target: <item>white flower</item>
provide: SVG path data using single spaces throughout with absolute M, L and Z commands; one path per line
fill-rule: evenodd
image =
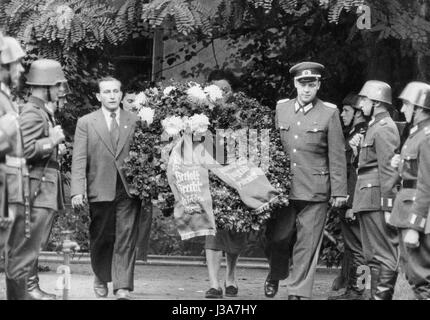
M 154 116 L 154 110 L 148 107 L 142 107 L 139 112 L 138 115 L 140 117 L 142 121 L 146 121 L 148 125 L 148 126 L 152 124 Z
M 165 96 L 168 96 L 172 91 L 176 90 L 176 87 L 172 86 L 170 86 L 166 87 L 163 91 L 163 95 Z
M 204 88 L 204 92 L 208 95 L 210 101 L 214 102 L 219 99 L 222 99 L 223 97 L 223 91 L 216 85 L 210 85 Z
M 136 95 L 135 99 L 134 104 L 137 110 L 139 110 L 146 105 L 148 99 L 147 98 L 144 92 L 140 92 L 140 93 Z
M 171 116 L 171 117 L 164 119 L 161 123 L 166 133 L 171 136 L 174 136 L 180 133 L 180 131 L 184 129 L 184 123 L 181 117 L 175 116 Z
M 197 104 L 204 104 L 208 102 L 207 99 L 206 95 L 202 88 L 201 89 L 200 85 L 195 85 L 191 87 L 186 91 L 189 99 L 193 102 Z
M 210 123 L 209 124 L 209 120 L 207 116 L 203 114 L 196 114 L 189 118 L 189 122 L 192 132 L 201 133 L 202 133 L 206 132 Z

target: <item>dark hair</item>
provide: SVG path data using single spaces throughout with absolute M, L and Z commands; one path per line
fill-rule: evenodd
M 98 82 L 98 88 L 100 92 L 100 86 L 101 82 L 105 82 L 116 81 L 120 84 L 120 90 L 122 85 L 121 81 L 114 77 L 110 76 L 105 76 L 107 77 L 103 77 L 99 79 L 98 78 L 97 84 Z
M 237 89 L 240 85 L 239 80 L 232 71 L 231 71 L 227 69 L 218 69 L 211 71 L 208 77 L 208 82 L 210 82 L 220 80 L 224 80 L 228 81 L 233 91 L 237 90 Z

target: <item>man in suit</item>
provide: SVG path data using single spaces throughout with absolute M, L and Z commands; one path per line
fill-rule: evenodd
M 320 100 L 316 96 L 321 84 L 320 79 L 324 66 L 318 63 L 310 62 L 302 62 L 292 67 L 289 72 L 294 75 L 294 84 L 297 90 L 297 97 L 292 100 L 282 100 L 278 102 L 276 109 L 276 126 L 280 131 L 281 141 L 290 160 L 291 179 L 290 204 L 286 209 L 279 212 L 269 221 L 266 231 L 267 241 L 265 252 L 269 260 L 270 269 L 265 284 L 265 295 L 272 298 L 278 290 L 279 281 L 288 277 L 287 282 L 289 300 L 311 299 L 313 282 L 326 219 L 329 199 L 334 207 L 341 207 L 347 202 L 345 145 L 338 110 L 326 104 Z M 293 262 L 291 271 L 289 274 L 289 254 L 290 248 Z
M 359 222 L 355 217 L 352 210 L 353 199 L 357 177 L 358 156 L 359 148 L 353 148 L 349 145 L 349 141 L 355 136 L 365 134 L 367 127 L 367 122 L 361 110 L 358 106 L 357 101 L 358 95 L 349 93 L 343 101 L 343 108 L 341 116 L 345 129 L 344 135 L 346 144 L 347 180 L 348 200 L 346 206 L 339 211 L 340 223 L 345 249 L 342 264 L 342 270 L 338 278 L 344 278 L 337 281 L 346 283 L 346 290 L 343 294 L 335 296 L 330 296 L 328 300 L 360 300 L 364 299 L 364 288 L 358 287 L 357 270 L 358 267 L 365 264 L 362 249 Z
M 23 237 L 18 230 L 24 230 L 28 222 L 21 219 L 20 224 L 15 224 L 12 235 L 8 243 L 12 253 L 12 257 L 8 267 L 10 274 L 22 274 L 26 268 L 30 267 L 28 277 L 28 299 L 35 300 L 54 300 L 56 296 L 43 291 L 39 288 L 38 267 L 37 258 L 41 249 L 46 245 L 56 212 L 64 208 L 64 202 L 60 170 L 60 153 L 59 146 L 65 137 L 61 126 L 57 125 L 54 116 L 56 110 L 60 106 L 59 101 L 67 94 L 67 82 L 59 62 L 49 59 L 40 59 L 33 62 L 26 77 L 26 84 L 31 87 L 31 95 L 27 103 L 23 106 L 20 116 L 24 153 L 28 166 L 30 182 L 30 206 L 31 218 L 29 222 L 30 238 Z M 23 206 L 19 206 L 20 210 L 24 210 Z
M 133 289 L 135 256 L 135 251 L 138 227 L 138 213 L 140 209 L 140 201 L 129 194 L 129 188 L 121 168 L 129 152 L 129 147 L 138 118 L 133 114 L 119 108 L 122 96 L 120 80 L 110 77 L 99 80 L 99 91 L 96 96 L 102 105 L 100 109 L 79 119 L 76 128 L 72 164 L 72 178 L 71 185 L 72 207 L 81 209 L 87 197 L 89 204 L 91 221 L 90 226 L 90 241 L 91 263 L 95 275 L 94 290 L 97 297 L 106 297 L 108 293 L 107 282 L 113 282 L 113 289 L 117 299 L 130 299 L 130 293 Z

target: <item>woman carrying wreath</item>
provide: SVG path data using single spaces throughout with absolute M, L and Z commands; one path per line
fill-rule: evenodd
M 244 232 L 238 232 L 231 230 L 217 230 L 216 235 L 207 235 L 205 241 L 205 248 L 207 264 L 210 282 L 210 289 L 206 291 L 205 298 L 223 298 L 223 291 L 219 284 L 219 280 L 218 276 L 221 264 L 222 252 L 226 252 L 226 278 L 224 283 L 225 291 L 225 295 L 229 297 L 235 297 L 238 293 L 238 287 L 236 279 L 236 265 L 241 251 L 245 248 L 247 241 L 248 233 Z M 226 97 L 236 88 L 238 81 L 232 72 L 225 70 L 214 70 L 209 75 L 208 82 L 217 86 L 223 91 Z M 221 150 L 225 156 L 225 150 Z

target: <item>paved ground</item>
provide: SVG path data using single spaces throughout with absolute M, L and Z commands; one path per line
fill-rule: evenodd
M 137 265 L 135 272 L 135 289 L 133 293 L 133 298 L 139 300 L 176 300 L 180 299 L 189 300 L 199 300 L 204 299 L 204 292 L 208 289 L 209 285 L 206 268 L 201 266 L 171 266 Z M 263 292 L 263 284 L 268 271 L 261 269 L 239 268 L 237 272 L 239 283 L 239 296 L 235 298 L 227 298 L 233 300 L 258 300 L 267 299 Z M 69 295 L 69 299 L 78 300 L 96 300 L 91 286 L 93 278 L 90 265 L 86 264 L 72 264 L 72 285 Z M 331 284 L 336 274 L 332 271 L 319 271 L 316 275 L 314 287 L 314 300 L 325 300 L 331 292 L 330 290 Z M 62 291 L 56 289 L 56 283 L 59 276 L 55 271 L 60 264 L 56 263 L 45 263 L 41 265 L 49 267 L 50 271 L 40 273 L 42 288 L 51 292 L 55 292 L 60 300 Z M 401 276 L 396 293 L 396 299 L 406 299 L 411 296 L 407 285 Z M 283 300 L 287 298 L 285 282 L 281 282 L 279 292 L 274 300 Z M 5 300 L 4 275 L 0 274 L 0 300 Z M 114 299 L 110 283 L 108 299 Z M 220 274 L 224 274 L 225 270 L 223 267 Z

